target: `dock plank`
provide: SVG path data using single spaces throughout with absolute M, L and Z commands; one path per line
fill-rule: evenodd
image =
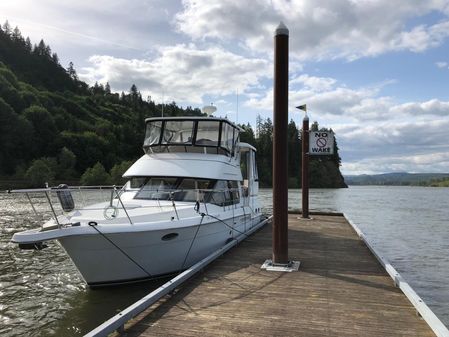
M 187 282 L 173 294 L 163 299 L 139 315 L 125 326 L 125 336 L 349 336 L 435 336 L 424 320 L 417 316 L 414 308 L 353 230 L 343 216 L 314 216 L 313 220 L 299 220 L 295 214 L 289 214 L 289 259 L 301 261 L 300 271 L 291 273 L 268 272 L 259 268 L 266 258 L 271 258 L 271 225 L 267 226 L 215 261 L 201 273 Z

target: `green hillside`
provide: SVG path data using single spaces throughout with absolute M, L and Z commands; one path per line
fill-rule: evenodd
M 67 71 L 59 63 L 57 55 L 42 41 L 33 47 L 28 39 L 23 38 L 18 29 L 12 30 L 4 25 L 0 31 L 0 176 L 21 179 L 31 177 L 33 163 L 37 165 L 38 171 L 47 173 L 47 180 L 77 180 L 86 169 L 92 167 L 99 161 L 107 171 L 122 162 L 137 159 L 142 153 L 141 147 L 144 135 L 144 118 L 154 116 L 160 116 L 162 106 L 150 101 L 145 101 L 135 86 L 131 86 L 130 92 L 119 94 L 111 92 L 108 84 L 89 86 L 78 79 L 72 65 Z M 164 114 L 173 116 L 184 115 L 201 115 L 200 109 L 180 108 L 174 102 L 164 106 Z
M 12 29 L 7 22 L 0 29 L 0 185 L 4 187 L 27 186 L 43 186 L 44 182 L 54 183 L 61 182 L 96 184 L 122 183 L 120 176 L 132 162 L 142 155 L 142 144 L 144 136 L 144 118 L 161 115 L 162 106 L 150 100 L 144 100 L 137 87 L 131 83 L 129 93 L 112 93 L 108 83 L 90 86 L 79 80 L 72 62 L 66 69 L 60 65 L 58 55 L 42 40 L 34 46 L 29 39 L 22 36 L 18 28 Z M 258 138 L 248 124 L 241 139 L 257 146 L 261 186 L 271 186 L 272 156 L 272 125 L 270 119 L 259 122 L 257 128 Z M 346 187 L 339 170 L 340 160 L 336 146 L 336 155 L 311 159 L 311 187 Z M 296 125 L 292 122 L 289 126 L 289 171 L 291 187 L 299 187 L 301 143 Z M 188 107 L 182 109 L 173 102 L 164 106 L 164 116 L 201 116 L 201 110 Z
M 396 172 L 394 173 L 389 173 L 373 175 L 351 175 L 345 176 L 346 182 L 350 185 L 385 185 L 408 186 L 445 186 L 449 180 L 449 173 L 416 173 Z

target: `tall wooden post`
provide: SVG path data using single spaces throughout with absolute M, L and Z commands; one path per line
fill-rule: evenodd
M 275 33 L 274 70 L 274 114 L 273 119 L 274 123 L 273 142 L 273 243 L 273 258 L 272 260 L 274 264 L 288 264 L 288 176 L 287 153 L 288 104 L 288 90 L 289 32 L 286 26 L 281 22 L 277 28 Z
M 309 218 L 309 175 L 308 170 L 309 172 L 309 119 L 306 112 L 306 114 L 303 120 L 302 135 L 302 218 Z

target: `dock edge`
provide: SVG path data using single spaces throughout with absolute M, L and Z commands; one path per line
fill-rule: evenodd
M 213 261 L 244 240 L 272 220 L 272 216 L 269 216 L 243 234 L 240 235 L 229 243 L 206 257 L 191 267 L 170 280 L 158 288 L 106 321 L 91 331 L 84 335 L 84 337 L 105 337 L 116 331 L 122 332 L 126 323 L 133 318 L 156 302 L 161 298 L 169 293 L 184 282 L 192 277 Z
M 401 290 L 415 308 L 417 312 L 426 322 L 436 335 L 438 337 L 449 337 L 449 330 L 433 312 L 407 282 L 385 257 L 381 255 L 375 250 L 374 246 L 368 238 L 352 220 L 344 213 L 343 215 L 363 242 L 364 242 L 369 249 L 393 280 L 396 286 L 401 289 Z

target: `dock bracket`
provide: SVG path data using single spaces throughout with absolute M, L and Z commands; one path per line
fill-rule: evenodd
M 286 264 L 281 264 L 275 263 L 270 259 L 269 259 L 265 261 L 261 267 L 261 269 L 264 269 L 268 271 L 289 272 L 299 271 L 300 261 L 290 261 Z

